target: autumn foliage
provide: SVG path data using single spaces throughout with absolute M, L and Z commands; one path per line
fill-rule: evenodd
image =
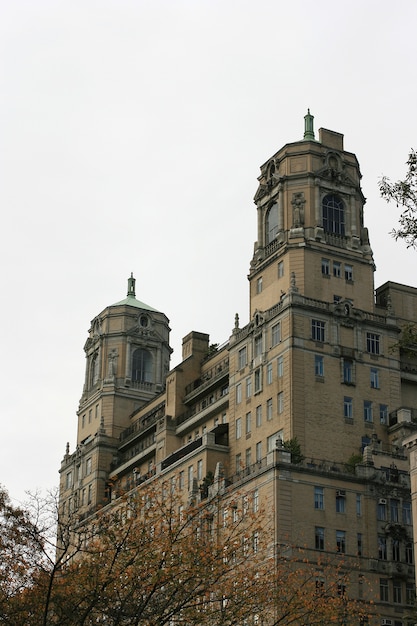
M 75 517 L 58 520 L 58 547 L 52 545 L 53 507 L 50 500 L 35 499 L 36 505 L 26 510 L 14 508 L 3 490 L 0 502 L 1 507 L 0 624 L 23 626 L 59 625 L 64 626 L 103 624 L 114 626 L 217 625 L 257 624 L 267 626 L 283 625 L 356 624 L 369 608 L 349 599 L 349 578 L 341 563 L 311 563 L 300 549 L 288 546 L 276 546 L 264 511 L 255 511 L 250 497 L 233 494 L 233 500 L 216 493 L 202 502 L 184 505 L 177 495 L 149 486 L 119 498 L 116 506 L 100 511 L 91 519 L 80 522 Z

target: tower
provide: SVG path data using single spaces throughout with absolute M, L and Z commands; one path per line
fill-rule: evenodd
M 169 320 L 163 313 L 136 299 L 134 274 L 128 280 L 127 297 L 107 307 L 92 320 L 84 350 L 86 358 L 84 387 L 77 413 L 78 421 L 76 451 L 70 455 L 68 448 L 61 469 L 61 490 L 70 489 L 73 495 L 68 500 L 68 507 L 85 507 L 94 508 L 108 497 L 109 484 L 107 480 L 111 465 L 117 456 L 120 433 L 130 426 L 130 415 L 163 391 L 172 350 L 169 345 Z

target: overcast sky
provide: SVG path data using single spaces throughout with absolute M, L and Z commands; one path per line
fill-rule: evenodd
M 2 213 L 1 264 L 1 428 L 0 481 L 16 500 L 24 498 L 25 490 L 46 489 L 58 484 L 58 470 L 68 440 L 73 451 L 76 437 L 76 413 L 84 379 L 84 345 L 91 319 L 107 306 L 125 297 L 129 272 L 135 273 L 137 298 L 164 312 L 171 322 L 172 367 L 181 360 L 181 340 L 191 329 L 210 333 L 212 343 L 228 340 L 238 311 L 242 326 L 248 322 L 248 271 L 256 233 L 256 210 L 253 202 L 260 166 L 285 143 L 301 140 L 308 106 L 315 117 L 316 134 L 320 126 L 345 134 L 345 149 L 356 153 L 362 169 L 366 217 L 377 268 L 375 286 L 390 280 L 417 286 L 417 253 L 392 240 L 388 232 L 396 225 L 398 211 L 380 199 L 377 185 L 380 175 L 402 178 L 409 149 L 417 146 L 417 116 L 416 43 L 417 1 L 354 0 L 344 4 L 332 1 L 158 0 L 29 0 L 0 0 L 0 204 Z

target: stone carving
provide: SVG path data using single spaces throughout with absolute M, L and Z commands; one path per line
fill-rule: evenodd
M 293 227 L 296 228 L 303 226 L 304 222 L 304 208 L 306 201 L 304 197 L 304 193 L 300 192 L 293 194 L 293 198 L 291 203 L 293 208 Z

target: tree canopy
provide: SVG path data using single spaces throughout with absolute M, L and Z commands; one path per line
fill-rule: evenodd
M 402 207 L 402 212 L 399 219 L 399 229 L 393 229 L 392 233 L 396 239 L 401 239 L 405 241 L 408 247 L 417 247 L 417 154 L 415 150 L 411 150 L 407 162 L 408 170 L 404 180 L 400 180 L 396 182 L 391 182 L 389 178 L 385 176 L 380 180 L 379 185 L 381 196 L 388 202 L 394 201 L 398 207 Z
M 246 623 L 267 626 L 287 625 L 356 624 L 369 610 L 369 606 L 350 599 L 350 571 L 339 558 L 334 562 L 321 561 L 310 562 L 302 550 L 289 546 L 276 547 L 266 513 L 261 512 L 248 495 L 212 495 L 199 503 L 186 505 L 170 490 L 149 485 L 120 498 L 114 506 L 104 509 L 88 520 L 80 520 L 74 515 L 59 519 L 54 518 L 54 499 L 35 497 L 28 509 L 13 507 L 4 489 L 0 491 L 0 623 L 15 626 L 90 626 L 98 624 L 109 626 L 159 626 L 179 624 L 190 626 L 229 626 Z M 57 546 L 51 539 L 57 528 Z

